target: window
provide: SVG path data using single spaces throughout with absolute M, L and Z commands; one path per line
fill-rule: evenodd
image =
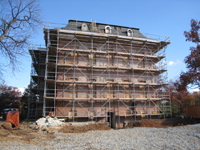
M 133 35 L 133 31 L 130 29 L 128 29 L 127 32 L 127 36 L 128 36 L 132 37 Z
M 109 26 L 105 26 L 105 33 L 107 34 L 111 33 L 111 27 Z
M 88 27 L 86 23 L 83 23 L 81 27 L 82 31 L 88 31 Z

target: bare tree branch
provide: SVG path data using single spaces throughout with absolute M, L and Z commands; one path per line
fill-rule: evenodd
M 3 1 L 0 1 L 0 5 L 6 7 L 2 8 L 5 10 L 0 10 L 0 57 L 4 57 L 8 60 L 9 64 L 12 68 L 12 70 L 15 70 L 18 62 L 19 62 L 20 56 L 22 56 L 26 53 L 27 49 L 27 44 L 28 44 L 31 37 L 39 26 L 42 25 L 40 15 L 40 8 L 38 0 L 7 0 Z M 3 67 L 5 62 L 2 62 L 2 64 L 0 64 L 0 69 L 4 69 L 1 67 Z

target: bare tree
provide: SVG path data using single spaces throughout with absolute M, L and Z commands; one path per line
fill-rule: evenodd
M 5 59 L 4 60 L 4 61 L 1 60 L 0 68 L 1 70 L 8 66 L 12 67 L 12 71 L 16 70 L 21 58 L 21 56 L 25 56 L 27 49 L 27 44 L 28 44 L 31 37 L 35 32 L 39 25 L 41 25 L 40 11 L 39 2 L 36 0 L 0 0 L 0 57 Z

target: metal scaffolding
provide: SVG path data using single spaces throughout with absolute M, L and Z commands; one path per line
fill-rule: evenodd
M 127 120 L 133 120 L 148 119 L 164 117 L 171 115 L 171 101 L 166 87 L 168 82 L 167 73 L 166 48 L 170 41 L 168 37 L 157 36 L 146 34 L 141 34 L 139 38 L 134 36 L 134 29 L 127 28 L 127 36 L 119 35 L 119 27 L 116 27 L 117 34 L 112 34 L 111 26 L 105 26 L 104 32 L 98 28 L 97 22 L 91 22 L 91 32 L 85 31 L 83 22 L 73 21 L 76 30 L 68 29 L 66 25 L 59 24 L 59 27 L 50 27 L 50 24 L 44 26 L 44 32 L 46 44 L 46 49 L 30 47 L 29 50 L 33 60 L 32 70 L 37 71 L 37 80 L 31 75 L 34 82 L 32 81 L 36 86 L 40 85 L 34 93 L 39 97 L 38 102 L 41 106 L 33 108 L 44 111 L 39 115 L 47 116 L 51 110 L 57 118 L 67 118 L 68 121 L 86 121 L 109 122 L 111 127 L 115 128 L 119 128 L 123 127 L 123 122 Z M 31 111 L 31 100 L 29 100 L 29 112 Z M 34 59 L 42 59 L 40 63 Z M 35 113 L 35 118 L 39 117 Z M 37 63 L 40 68 L 35 66 Z M 30 112 L 28 117 L 32 116 Z

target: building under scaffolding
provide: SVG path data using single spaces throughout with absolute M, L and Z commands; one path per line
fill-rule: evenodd
M 143 34 L 136 28 L 114 25 L 110 25 L 101 23 L 72 20 L 71 19 L 67 25 L 57 24 L 57 26 L 51 26 L 52 24 L 44 24 L 44 36 L 46 45 L 44 48 L 35 46 L 29 47 L 29 52 L 32 57 L 31 88 L 32 95 L 29 100 L 29 111 L 28 115 L 29 119 L 35 119 L 39 117 L 48 115 L 50 113 L 59 118 L 64 118 L 68 121 L 82 122 L 86 121 L 109 122 L 111 127 L 116 128 L 123 128 L 124 121 L 133 120 L 148 119 L 164 117 L 171 115 L 171 105 L 168 91 L 166 87 L 167 83 L 167 64 L 165 52 L 167 46 L 170 42 L 169 38 L 155 35 Z

